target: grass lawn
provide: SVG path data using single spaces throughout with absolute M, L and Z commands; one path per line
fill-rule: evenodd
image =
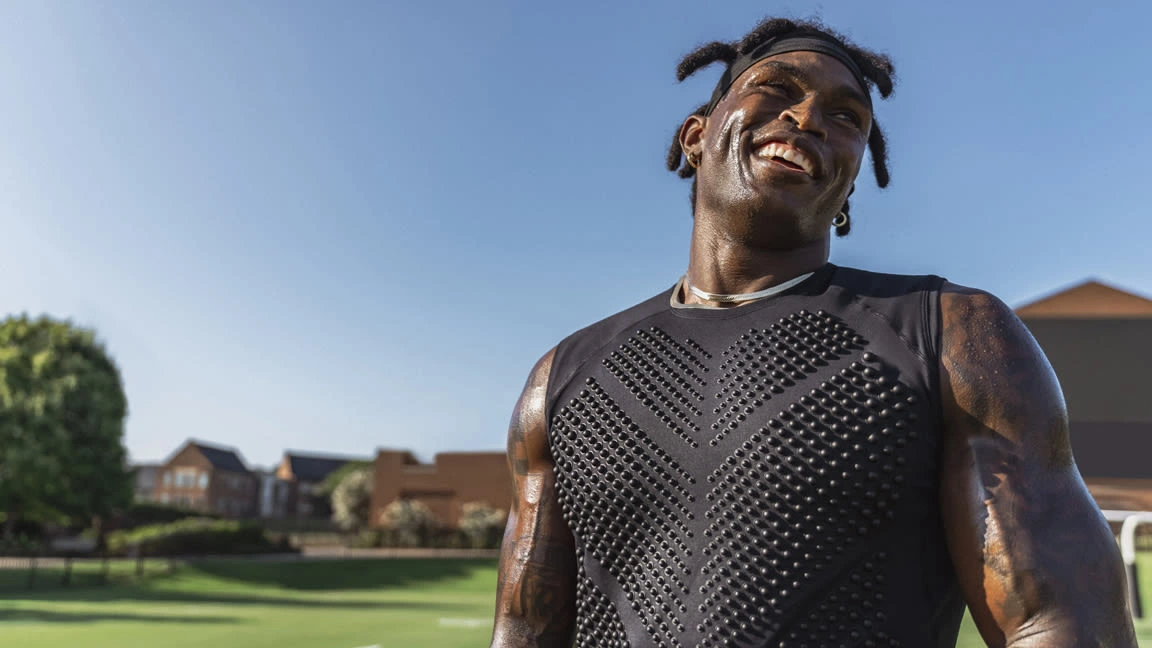
M 397 559 L 279 563 L 220 561 L 181 567 L 169 574 L 163 562 L 148 565 L 149 578 L 135 584 L 132 563 L 113 563 L 110 586 L 93 586 L 94 574 L 82 571 L 75 574 L 76 587 L 60 588 L 57 573 L 40 575 L 40 590 L 23 591 L 25 573 L 0 571 L 0 645 L 33 648 L 80 646 L 87 648 L 360 648 L 369 646 L 446 648 L 487 646 L 489 640 L 496 573 L 495 560 Z M 967 619 L 957 648 L 979 648 L 984 646 Z M 1152 591 L 1152 556 L 1147 557 L 1140 577 L 1147 591 Z M 1140 622 L 1142 646 L 1152 648 L 1152 622 Z

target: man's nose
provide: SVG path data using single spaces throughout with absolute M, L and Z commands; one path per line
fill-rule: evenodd
M 782 111 L 780 119 L 794 123 L 801 130 L 816 136 L 822 141 L 826 141 L 827 133 L 824 127 L 822 118 L 813 101 L 809 100 L 804 102 L 791 106 Z

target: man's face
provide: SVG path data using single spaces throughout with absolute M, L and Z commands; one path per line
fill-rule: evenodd
M 815 52 L 791 52 L 766 58 L 745 71 L 732 85 L 709 118 L 690 117 L 679 135 L 686 152 L 699 152 L 701 160 L 697 173 L 697 214 L 711 214 L 720 217 L 714 225 L 765 247 L 790 248 L 827 237 L 831 222 L 847 198 L 859 170 L 871 126 L 871 114 L 863 90 L 848 69 L 835 58 Z

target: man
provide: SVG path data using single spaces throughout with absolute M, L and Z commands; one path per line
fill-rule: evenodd
M 727 67 L 711 101 L 685 120 L 670 151 L 669 168 L 694 179 L 694 224 L 687 273 L 672 289 L 570 336 L 538 362 L 516 407 L 508 440 L 515 499 L 505 535 L 493 646 L 780 646 L 954 646 L 965 602 L 987 644 L 1017 648 L 1135 647 L 1117 547 L 1072 462 L 1064 403 L 1054 374 L 1034 340 L 1008 307 L 988 294 L 936 278 L 877 274 L 828 264 L 830 232 L 848 233 L 848 201 L 867 146 L 881 187 L 888 182 L 884 141 L 873 115 L 870 90 L 886 97 L 893 88 L 889 59 L 859 48 L 817 23 L 769 19 L 737 43 L 709 43 L 684 59 L 680 79 L 718 60 Z

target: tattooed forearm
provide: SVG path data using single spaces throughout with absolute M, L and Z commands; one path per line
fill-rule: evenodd
M 537 365 L 514 412 L 509 432 L 508 461 L 513 483 L 514 497 L 502 547 L 492 648 L 547 647 L 568 648 L 574 633 L 576 602 L 576 573 L 574 541 L 557 505 L 554 467 L 548 451 L 544 405 L 547 377 L 552 357 L 550 352 Z
M 1022 648 L 1057 646 L 1104 646 L 1126 648 L 1136 646 L 1123 595 L 1124 579 L 1115 542 L 1076 470 L 1070 448 L 1065 407 L 1056 378 L 1034 339 L 1006 305 L 988 294 L 955 287 L 942 296 L 942 384 L 945 424 L 942 458 L 942 507 L 954 562 L 975 622 L 989 645 Z

